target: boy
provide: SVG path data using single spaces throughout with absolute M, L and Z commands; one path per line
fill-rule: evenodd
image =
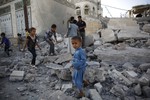
M 54 49 L 55 48 L 54 41 L 52 37 L 53 35 L 57 43 L 56 32 L 56 27 L 57 27 L 54 23 L 51 27 L 51 30 L 48 32 L 46 32 L 46 37 L 45 35 L 46 42 L 50 45 L 49 54 L 50 55 L 56 55 Z
M 10 46 L 10 42 L 8 38 L 6 36 L 5 38 L 5 33 L 3 33 L 5 32 L 1 33 L 2 40 L 0 45 L 2 45 L 4 42 L 5 45 L 4 50 L 8 56 L 10 56 L 9 51 L 13 51 L 10 49 L 9 50 Z
M 18 48 L 20 52 L 23 46 L 23 37 L 22 39 L 21 34 L 18 33 L 17 36 L 18 36 L 17 40 L 18 44 Z
M 87 63 L 86 65 L 86 55 L 84 51 L 81 47 L 82 43 L 82 39 L 78 36 L 74 36 L 73 38 L 72 36 L 72 45 L 75 50 L 75 51 L 72 62 L 73 68 L 74 69 L 73 72 L 73 82 L 75 86 L 79 89 L 79 95 L 76 97 L 80 98 L 84 96 L 85 96 L 82 90 L 83 84 L 83 77 L 86 67 Z
M 35 65 L 36 57 L 36 53 L 35 46 L 38 46 L 39 49 L 41 50 L 41 49 L 38 44 L 37 41 L 36 33 L 36 29 L 34 27 L 30 28 L 30 34 L 31 35 L 27 36 L 25 45 L 23 51 L 24 51 L 27 45 L 28 49 L 31 53 L 33 57 L 31 62 L 31 66 L 35 68 L 36 68 Z

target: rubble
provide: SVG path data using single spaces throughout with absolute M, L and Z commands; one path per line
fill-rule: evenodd
M 100 95 L 102 90 L 102 85 L 100 83 L 96 83 L 94 86 L 96 90 L 97 90 Z
M 25 72 L 23 71 L 13 71 L 10 76 L 9 80 L 12 81 L 22 81 L 24 77 Z
M 98 92 L 94 89 L 90 89 L 89 91 L 91 100 L 102 100 L 102 99 Z

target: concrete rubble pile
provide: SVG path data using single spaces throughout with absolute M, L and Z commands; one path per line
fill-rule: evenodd
M 92 41 L 86 42 L 86 46 L 85 50 L 87 54 L 87 63 L 88 65 L 85 74 L 84 78 L 90 82 L 89 86 L 83 88 L 86 96 L 80 99 L 75 98 L 76 92 L 77 92 L 76 88 L 72 85 L 71 64 L 72 55 L 67 52 L 67 44 L 66 39 L 64 39 L 56 45 L 55 49 L 57 56 L 48 56 L 49 46 L 45 41 L 39 43 L 43 51 L 37 50 L 37 59 L 36 63 L 37 69 L 30 67 L 29 63 L 31 58 L 30 54 L 28 51 L 24 53 L 20 52 L 14 52 L 10 58 L 3 57 L 3 59 L 0 59 L 0 77 L 2 81 L 0 83 L 0 99 L 2 100 L 6 99 L 10 100 L 14 100 L 18 97 L 22 99 L 26 98 L 28 100 L 149 100 L 150 98 L 150 36 L 146 34 L 141 34 L 138 36 L 131 35 L 133 36 L 131 38 L 127 37 L 122 38 L 123 36 L 119 40 L 114 40 L 117 38 L 111 38 L 115 32 L 109 29 L 105 29 L 103 34 L 108 36 L 106 40 L 102 35 L 101 39 L 97 33 L 92 36 L 86 36 Z M 5 84 L 2 83 L 5 82 Z

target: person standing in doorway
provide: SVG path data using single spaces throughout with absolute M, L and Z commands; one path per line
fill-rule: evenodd
M 83 21 L 81 16 L 78 16 L 78 20 L 77 24 L 79 28 L 79 35 L 81 36 L 82 40 L 82 46 L 84 49 L 85 45 L 85 31 L 86 25 L 85 21 Z

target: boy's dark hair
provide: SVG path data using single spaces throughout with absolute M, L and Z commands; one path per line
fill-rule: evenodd
M 56 24 L 52 24 L 51 28 L 56 28 L 57 27 Z
M 77 20 L 74 20 L 73 23 L 76 24 L 77 24 Z
M 32 30 L 36 30 L 36 28 L 32 27 L 29 29 L 30 34 Z
M 78 18 L 83 18 L 80 16 L 78 16 Z
M 25 31 L 28 31 L 27 27 L 26 29 L 25 27 Z
M 72 17 L 74 16 L 70 17 L 70 21 L 74 21 L 74 17 Z
M 80 36 L 75 36 L 71 38 L 73 39 L 71 40 L 80 40 L 78 41 L 82 42 L 82 40 Z
M 5 33 L 3 32 L 2 31 L 1 36 L 5 36 Z

